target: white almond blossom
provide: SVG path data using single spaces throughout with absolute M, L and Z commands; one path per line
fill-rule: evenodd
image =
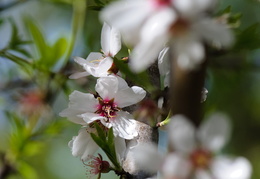
M 82 66 L 85 70 L 84 72 L 79 72 L 74 74 L 69 77 L 72 79 L 78 79 L 78 78 L 86 76 L 91 75 L 95 77 L 103 77 L 109 75 L 109 72 L 108 72 L 111 67 L 113 63 L 113 59 L 112 58 L 118 53 L 121 48 L 121 38 L 120 34 L 118 30 L 112 27 L 111 27 L 106 23 L 104 23 L 103 26 L 101 34 L 101 42 L 102 52 L 104 53 L 95 52 L 91 52 L 89 55 L 86 59 L 86 60 L 80 57 L 75 57 L 74 60 L 77 63 Z
M 124 39 L 130 43 L 134 40 L 137 41 L 130 57 L 130 67 L 137 72 L 144 70 L 156 60 L 159 53 L 167 43 L 172 48 L 171 51 L 174 51 L 174 55 L 177 59 L 179 66 L 185 69 L 194 69 L 202 62 L 205 56 L 204 41 L 219 47 L 231 45 L 232 39 L 232 35 L 225 25 L 221 24 L 216 21 L 211 19 L 205 15 L 207 10 L 212 9 L 217 2 L 214 0 L 123 0 L 110 4 L 101 14 L 101 19 L 109 22 L 120 30 Z M 160 3 L 164 4 L 155 6 L 154 4 L 160 4 Z
M 230 133 L 230 127 L 225 115 L 218 113 L 213 115 L 196 130 L 189 120 L 180 114 L 173 117 L 168 129 L 169 133 L 170 146 L 174 149 L 174 152 L 169 153 L 166 155 L 159 154 L 156 147 L 152 145 L 146 145 L 138 147 L 135 152 L 136 164 L 143 169 L 152 172 L 160 170 L 163 178 L 167 179 L 171 178 L 186 179 L 250 179 L 252 170 L 251 165 L 247 159 L 243 157 L 234 158 L 229 156 L 218 154 L 221 149 L 226 144 L 229 139 Z
M 111 76 L 106 77 L 102 77 L 98 79 L 96 84 L 95 89 L 98 95 L 99 96 L 88 93 L 83 93 L 78 91 L 74 91 L 70 96 L 69 107 L 59 114 L 63 117 L 68 117 L 69 120 L 75 123 L 87 126 L 95 121 L 100 121 L 102 125 L 108 128 L 113 127 L 114 135 L 119 136 L 125 139 L 132 139 L 138 135 L 135 129 L 136 122 L 131 114 L 127 112 L 122 110 L 122 108 L 135 104 L 142 100 L 145 97 L 146 93 L 142 88 L 135 86 L 130 88 L 125 81 L 125 80 L 119 77 Z

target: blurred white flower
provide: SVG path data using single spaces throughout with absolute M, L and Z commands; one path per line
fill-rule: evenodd
M 203 123 L 197 131 L 191 122 L 181 115 L 177 115 L 173 117 L 169 127 L 169 134 L 170 144 L 174 151 L 165 156 L 158 154 L 156 147 L 152 145 L 141 146 L 136 148 L 135 155 L 136 164 L 143 169 L 151 172 L 160 170 L 164 178 L 170 178 L 187 179 L 191 178 L 196 179 L 249 179 L 252 171 L 251 165 L 248 160 L 243 157 L 233 158 L 221 155 L 216 155 L 229 139 L 230 131 L 230 127 L 225 115 L 218 113 L 211 116 L 208 120 Z
M 204 44 L 205 41 L 219 47 L 231 45 L 232 39 L 232 35 L 226 26 L 215 21 L 206 16 L 206 11 L 213 8 L 216 3 L 216 0 L 123 0 L 121 1 L 115 2 L 103 10 L 101 14 L 101 19 L 109 22 L 120 30 L 125 41 L 131 44 L 135 44 L 135 46 L 130 57 L 130 67 L 137 72 L 144 70 L 156 60 L 160 51 L 162 50 L 167 43 L 174 48 L 174 57 L 177 57 L 178 65 L 185 69 L 195 69 L 203 60 L 205 55 Z
M 113 76 L 109 76 L 107 77 L 102 77 L 97 80 L 97 83 L 95 88 L 98 95 L 98 97 L 92 94 L 87 93 L 82 93 L 78 91 L 74 91 L 70 96 L 70 100 L 69 107 L 60 113 L 61 117 L 66 117 L 73 122 L 83 125 L 87 125 L 92 123 L 95 121 L 100 121 L 104 126 L 108 128 L 113 127 L 114 135 L 119 136 L 126 139 L 131 139 L 137 136 L 137 133 L 135 129 L 135 121 L 132 115 L 127 112 L 122 110 L 122 108 L 135 104 L 142 100 L 145 97 L 146 93 L 142 88 L 135 86 L 130 88 L 127 84 L 122 78 Z
M 112 57 L 113 57 L 118 53 L 121 48 L 121 37 L 119 31 L 112 27 L 111 27 L 106 23 L 104 23 L 103 26 L 101 34 L 101 45 L 103 54 L 98 52 L 91 52 L 89 55 L 86 60 L 80 57 L 76 57 L 75 56 L 74 61 L 80 65 L 85 69 L 85 72 L 79 72 L 74 74 L 69 77 L 72 79 L 78 79 L 78 78 L 86 76 L 91 75 L 95 77 L 103 77 L 109 75 L 110 73 L 108 72 L 111 67 L 113 63 L 113 61 Z

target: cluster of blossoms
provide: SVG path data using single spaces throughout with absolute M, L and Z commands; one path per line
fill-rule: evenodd
M 166 155 L 157 152 L 157 148 L 153 144 L 139 145 L 134 150 L 134 156 L 136 165 L 145 170 L 152 173 L 159 170 L 164 179 L 190 179 L 188 178 L 196 179 L 249 179 L 251 175 L 252 169 L 248 160 L 243 157 L 234 158 L 220 154 L 220 151 L 230 138 L 230 126 L 227 117 L 220 113 L 215 113 L 208 118 L 197 130 L 187 118 L 181 115 L 173 116 L 168 127 L 170 148 L 171 147 L 172 151 Z
M 139 102 L 146 96 L 146 92 L 141 87 L 135 86 L 129 87 L 126 81 L 118 75 L 114 73 L 110 73 L 109 70 L 113 65 L 113 61 L 112 57 L 120 50 L 121 46 L 120 35 L 117 30 L 104 23 L 102 30 L 101 41 L 102 50 L 103 54 L 95 52 L 89 54 L 86 60 L 79 57 L 75 57 L 75 61 L 82 66 L 86 71 L 73 74 L 69 77 L 75 79 L 90 75 L 98 78 L 95 87 L 96 94 L 84 93 L 77 91 L 72 92 L 69 97 L 69 105 L 67 109 L 63 110 L 60 114 L 60 116 L 68 118 L 71 122 L 82 125 L 82 127 L 79 132 L 78 136 L 74 136 L 72 140 L 69 143 L 73 156 L 80 156 L 82 161 L 86 161 L 90 160 L 92 155 L 97 151 L 99 147 L 91 137 L 91 133 L 97 133 L 93 123 L 98 124 L 104 131 L 108 131 L 108 129 L 112 127 L 115 138 L 115 147 L 117 153 L 122 154 L 125 152 L 125 139 L 130 140 L 135 138 L 138 134 L 136 130 L 136 121 L 132 115 L 123 109 L 124 108 L 135 104 Z M 117 159 L 122 160 L 124 157 L 119 155 Z M 97 174 L 96 170 L 92 169 L 92 173 Z M 98 165 L 92 165 L 91 163 L 90 167 L 98 167 Z M 103 161 L 99 158 L 94 160 L 95 161 Z
M 91 167 L 90 173 L 97 175 L 111 171 L 111 165 L 100 156 L 92 157 L 100 146 L 96 142 L 91 134 L 98 134 L 97 124 L 105 133 L 112 127 L 117 158 L 121 166 L 128 155 L 138 170 L 154 173 L 160 171 L 162 178 L 169 179 L 249 179 L 251 174 L 251 166 L 247 159 L 241 157 L 233 159 L 219 154 L 220 150 L 229 139 L 230 127 L 225 116 L 218 114 L 213 116 L 199 127 L 197 131 L 188 119 L 180 114 L 170 118 L 168 128 L 170 151 L 166 156 L 157 153 L 157 149 L 152 145 L 148 144 L 144 145 L 136 142 L 138 137 L 142 138 L 138 132 L 137 122 L 129 111 L 124 110 L 129 106 L 135 105 L 148 96 L 143 88 L 136 86 L 130 87 L 114 64 L 115 57 L 121 48 L 121 35 L 126 45 L 134 46 L 129 58 L 129 67 L 135 72 L 143 71 L 158 59 L 158 67 L 164 87 L 170 87 L 169 78 L 171 71 L 169 59 L 174 57 L 179 68 L 189 71 L 198 69 L 205 59 L 206 54 L 205 45 L 210 45 L 220 48 L 230 45 L 233 38 L 231 32 L 226 25 L 219 22 L 215 19 L 210 18 L 209 13 L 216 4 L 216 0 L 120 0 L 104 8 L 101 14 L 101 19 L 109 24 L 104 23 L 101 34 L 101 53 L 92 51 L 86 59 L 79 57 L 74 58 L 75 62 L 82 66 L 84 71 L 73 74 L 69 78 L 74 79 L 91 75 L 98 78 L 95 87 L 95 93 L 83 93 L 75 90 L 69 97 L 69 106 L 59 114 L 63 117 L 67 117 L 71 121 L 82 126 L 78 134 L 69 143 L 73 156 L 80 157 L 83 162 L 87 162 L 87 166 Z M 150 107 L 152 111 L 146 110 L 142 116 L 144 118 L 156 111 L 158 106 L 146 102 L 141 103 Z M 205 101 L 208 92 L 204 87 L 201 97 L 201 102 Z M 129 144 L 127 149 L 126 140 L 133 140 Z M 167 111 L 170 115 L 172 111 Z
M 219 47 L 219 48 L 229 46 L 232 42 L 233 37 L 232 34 L 225 24 L 222 24 L 215 19 L 211 19 L 207 14 L 213 8 L 216 3 L 216 0 L 123 0 L 112 3 L 101 12 L 101 19 L 109 23 L 120 30 L 126 43 L 135 46 L 130 58 L 130 67 L 135 71 L 141 71 L 145 69 L 156 60 L 160 51 L 166 46 L 171 46 L 173 54 L 170 54 L 177 58 L 178 65 L 182 68 L 187 69 L 196 69 L 199 64 L 203 62 L 205 55 L 204 42 L 208 42 L 209 45 L 213 45 Z

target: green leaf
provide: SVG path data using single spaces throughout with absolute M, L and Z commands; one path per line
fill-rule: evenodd
M 56 59 L 60 59 L 64 54 L 65 56 L 67 49 L 68 51 L 68 44 L 69 46 L 67 39 L 63 37 L 62 37 L 58 39 L 53 46 L 51 50 L 51 52 L 52 52 L 54 56 L 53 58 Z
M 99 138 L 102 138 L 100 139 L 106 141 L 106 134 L 102 128 L 100 127 L 98 123 L 94 123 L 96 129 L 98 134 Z
M 22 178 L 29 179 L 35 179 L 40 177 L 38 176 L 36 171 L 35 170 L 32 166 L 25 162 L 20 161 L 19 164 L 18 168 L 18 172 L 24 177 Z
M 260 23 L 257 23 L 250 26 L 241 32 L 238 32 L 237 36 L 237 40 L 234 48 L 238 50 L 245 49 L 252 50 L 260 48 Z

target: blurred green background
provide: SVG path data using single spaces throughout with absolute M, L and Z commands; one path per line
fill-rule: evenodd
M 92 91 L 95 80 L 91 78 L 78 80 L 70 80 L 67 76 L 80 69 L 73 61 L 72 56 L 79 56 L 86 58 L 89 53 L 100 51 L 100 34 L 102 25 L 98 18 L 98 10 L 109 1 L 89 0 L 86 8 L 86 0 L 0 0 L 0 142 L 0 169 L 6 161 L 15 166 L 15 173 L 7 178 L 14 179 L 24 178 L 29 179 L 81 179 L 86 178 L 86 169 L 80 159 L 72 156 L 68 143 L 73 136 L 77 135 L 80 126 L 72 123 L 65 119 L 58 116 L 59 111 L 67 107 L 69 93 L 76 89 L 85 92 Z M 260 36 L 259 24 L 260 20 L 260 1 L 254 0 L 221 0 L 217 12 L 231 6 L 231 14 L 237 16 L 241 13 L 240 24 L 234 31 L 238 37 L 233 49 L 229 52 L 219 55 L 215 58 L 211 59 L 207 73 L 206 87 L 209 91 L 207 100 L 204 104 L 205 110 L 205 115 L 214 111 L 222 111 L 229 115 L 233 125 L 232 139 L 224 152 L 236 156 L 245 156 L 253 163 L 253 179 L 260 179 Z M 101 177 L 108 179 L 118 178 L 112 172 Z M 161 137 L 161 143 L 165 143 L 165 137 Z

